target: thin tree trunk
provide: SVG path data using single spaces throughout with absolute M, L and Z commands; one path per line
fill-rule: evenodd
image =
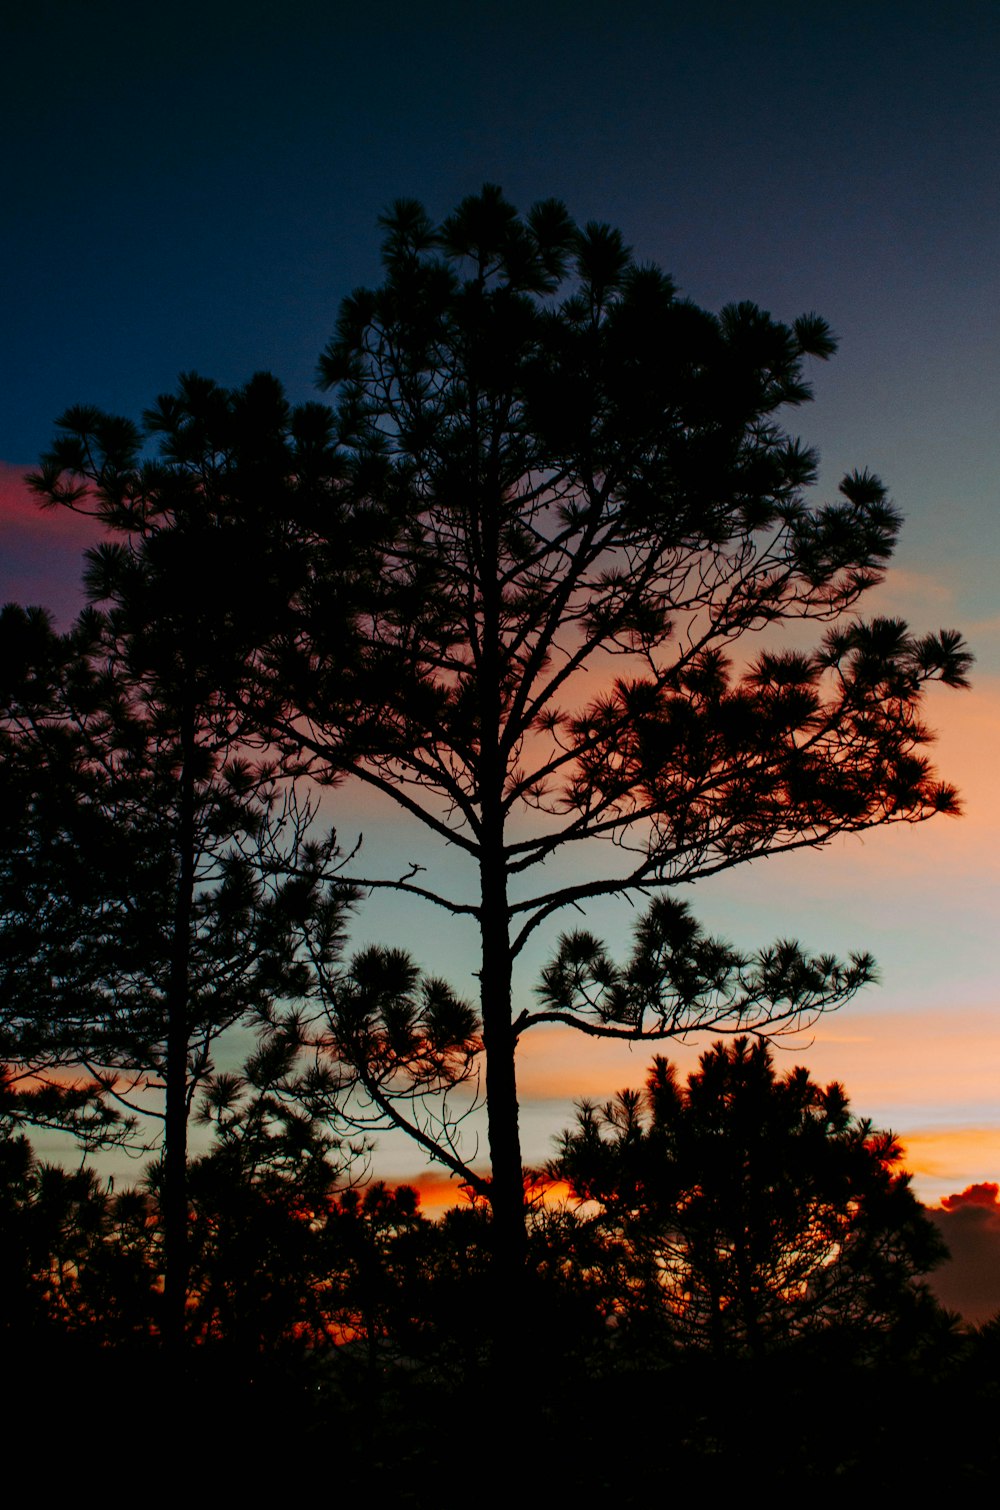
M 168 1350 L 178 1359 L 184 1353 L 185 1317 L 188 1283 L 187 1102 L 188 998 L 195 867 L 195 724 L 193 704 L 190 700 L 182 710 L 180 786 L 178 816 L 178 868 L 166 1006 L 167 1019 L 163 1218 L 165 1245 L 165 1314 L 164 1337 Z

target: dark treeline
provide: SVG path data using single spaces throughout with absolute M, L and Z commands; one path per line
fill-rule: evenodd
M 990 1419 L 1000 1396 L 1000 1332 L 994 1323 L 969 1332 L 935 1302 L 925 1277 L 946 1255 L 937 1230 L 911 1192 L 895 1139 L 851 1114 L 841 1086 L 818 1087 L 801 1067 L 778 1074 L 766 1044 L 740 1039 L 710 1049 L 684 1083 L 665 1059 L 654 1060 L 645 1091 L 625 1091 L 603 1108 L 584 1105 L 551 1164 L 528 1184 L 528 1282 L 510 1389 L 528 1436 L 542 1444 L 531 1481 L 559 1493 L 612 1488 L 625 1503 L 638 1503 L 668 1475 L 697 1475 L 710 1487 L 769 1481 L 894 1486 L 946 1476 L 970 1484 L 999 1465 Z M 404 1502 L 432 1503 L 459 1443 L 474 1434 L 494 1387 L 490 1218 L 487 1203 L 470 1197 L 434 1222 L 421 1214 L 415 1191 L 371 1181 L 352 1187 L 331 1151 L 271 1134 L 265 1151 L 248 1125 L 223 1130 L 189 1169 L 186 1409 L 209 1409 L 217 1431 L 244 1435 L 253 1419 L 276 1441 L 289 1431 L 306 1460 L 334 1440 L 343 1489 L 406 1479 Z M 4 1235 L 0 1327 L 8 1366 L 30 1392 L 86 1377 L 93 1391 L 62 1430 L 65 1442 L 83 1444 L 112 1421 L 124 1442 L 177 1409 L 161 1366 L 165 1314 L 162 1170 L 154 1164 L 138 1187 L 114 1191 L 87 1170 L 42 1165 L 7 1117 L 0 1149 L 0 1198 Z M 945 1452 L 949 1432 L 961 1433 L 957 1457 Z
M 766 1042 L 847 1001 L 875 975 L 870 955 L 814 955 L 786 937 L 747 952 L 706 933 L 672 889 L 762 857 L 959 809 L 928 761 L 920 706 L 929 682 L 964 687 L 970 658 L 958 634 L 857 616 L 859 601 L 881 579 L 901 522 L 877 477 L 851 472 L 834 502 L 808 503 L 818 461 L 777 419 L 811 397 L 804 364 L 833 354 L 832 333 L 815 314 L 784 324 L 749 303 L 701 311 L 605 225 L 576 226 L 556 200 L 519 214 L 489 185 L 438 226 L 409 200 L 384 217 L 383 284 L 347 297 L 319 372 L 335 403 L 292 406 L 269 373 L 229 391 L 191 373 L 135 422 L 82 406 L 67 411 L 31 485 L 43 506 L 91 514 L 102 535 L 84 562 L 88 608 L 65 634 L 43 609 L 8 605 L 0 620 L 0 1054 L 3 1060 L 4 1331 L 20 1359 L 82 1357 L 108 1374 L 134 1356 L 175 1413 L 197 1388 L 259 1399 L 320 1435 L 336 1415 L 351 1453 L 406 1465 L 474 1439 L 504 1473 L 522 1409 L 561 1445 L 560 1471 L 594 1482 L 570 1444 L 602 1394 L 641 1399 L 629 1445 L 623 1405 L 600 1473 L 652 1474 L 654 1449 L 715 1470 L 749 1450 L 760 1408 L 798 1371 L 821 1396 L 787 1426 L 787 1463 L 852 1474 L 889 1439 L 876 1408 L 828 1461 L 804 1423 L 836 1420 L 838 1394 L 895 1389 L 893 1369 L 928 1385 L 990 1354 L 989 1337 L 959 1340 L 921 1280 L 941 1255 L 933 1231 L 896 1169 L 896 1143 L 850 1116 L 842 1091 L 776 1072 Z M 523 1166 L 516 1063 L 523 1036 L 543 1024 L 640 1043 L 726 1033 L 685 1086 L 657 1059 L 647 1089 L 583 1112 L 544 1179 Z M 454 894 L 422 864 L 379 875 L 316 825 L 319 792 L 352 781 L 371 788 L 466 862 L 469 883 Z M 469 1193 L 469 1206 L 431 1224 L 408 1192 L 362 1181 L 380 1128 L 406 1132 Z M 608 895 L 637 903 L 633 949 L 623 961 L 583 928 L 557 935 L 530 1003 L 513 999 L 513 968 L 536 932 Z M 134 1190 L 35 1162 L 30 1127 L 63 1128 L 88 1152 L 115 1144 L 158 1154 Z M 351 919 L 375 887 L 434 915 L 424 965 L 387 940 L 350 954 Z M 467 921 L 478 935 L 477 1003 L 446 981 L 449 929 Z M 220 1043 L 236 1031 L 257 1044 L 241 1073 L 219 1070 Z M 477 1093 L 486 1105 L 486 1167 L 461 1134 Z M 814 652 L 775 648 L 780 626 L 824 626 Z M 584 1202 L 557 1207 L 539 1198 L 545 1180 L 565 1181 Z M 190 1156 L 192 1120 L 208 1128 L 208 1152 Z

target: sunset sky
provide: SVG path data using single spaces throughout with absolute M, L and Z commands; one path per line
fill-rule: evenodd
M 688 897 L 702 921 L 747 949 L 789 935 L 816 951 L 871 950 L 882 982 L 792 1045 L 786 1059 L 845 1083 L 856 1110 L 902 1135 L 920 1196 L 930 1201 L 1000 1178 L 1000 988 L 997 984 L 1000 697 L 1000 344 L 999 8 L 993 3 L 650 3 L 368 4 L 362 20 L 349 4 L 38 2 L 7 19 L 3 76 L 3 400 L 0 406 L 0 597 L 49 604 L 66 624 L 79 601 L 75 585 L 87 525 L 36 513 L 19 479 L 50 441 L 55 416 L 80 401 L 134 416 L 185 369 L 234 385 L 271 368 L 296 400 L 314 397 L 313 372 L 345 292 L 379 279 L 377 215 L 394 197 L 418 197 L 439 217 L 488 179 L 524 210 L 537 198 L 563 197 L 576 220 L 608 220 L 703 306 L 750 298 L 785 320 L 816 309 L 841 339 L 832 363 L 811 365 L 817 400 L 786 421 L 822 454 L 821 499 L 855 465 L 879 472 L 906 520 L 895 565 L 864 611 L 901 614 L 917 629 L 960 628 L 977 656 L 972 692 L 935 692 L 928 705 L 941 775 L 962 789 L 966 816 L 842 841 L 706 882 Z M 554 1033 L 525 1045 L 521 1075 L 525 1156 L 541 1162 L 580 1094 L 600 1098 L 643 1079 L 648 1056 Z M 471 995 L 472 942 L 382 899 L 359 914 L 357 939 L 400 943 Z M 328 808 L 346 841 L 364 829 L 366 870 L 414 859 L 446 873 L 435 844 L 343 787 Z M 593 909 L 588 924 L 620 948 L 627 938 L 628 908 Z M 417 1155 L 392 1143 L 379 1173 L 415 1174 Z M 522 993 L 554 942 L 555 929 L 524 964 Z M 669 1051 L 687 1068 L 705 1044 Z

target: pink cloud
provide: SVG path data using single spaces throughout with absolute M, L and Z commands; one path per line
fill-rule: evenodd
M 49 609 L 64 628 L 82 608 L 84 599 L 80 586 L 83 551 L 101 536 L 96 521 L 63 508 L 42 510 L 24 480 L 28 468 L 0 461 L 0 603 L 12 600 L 27 604 L 39 604 Z
M 81 549 L 93 543 L 98 531 L 93 520 L 65 508 L 42 509 L 37 498 L 28 488 L 25 478 L 31 467 L 22 467 L 0 461 L 0 537 L 5 541 L 29 538 L 33 541 L 59 546 L 72 545 Z
M 890 568 L 883 583 L 864 599 L 862 612 L 867 618 L 875 614 L 899 614 L 912 619 L 918 624 L 927 618 L 930 605 L 944 607 L 952 603 L 955 597 L 954 586 L 942 577 L 940 570 L 933 573 L 903 566 L 894 563 Z
M 38 509 L 37 502 L 29 492 L 24 479 L 24 470 L 5 462 L 0 462 L 0 529 L 5 530 L 32 527 L 37 523 Z

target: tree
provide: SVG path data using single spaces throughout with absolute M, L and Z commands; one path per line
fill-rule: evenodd
M 190 1173 L 192 1259 L 191 1332 L 200 1342 L 221 1344 L 230 1356 L 243 1354 L 255 1371 L 280 1353 L 309 1349 L 315 1357 L 332 1344 L 332 1311 L 338 1298 L 334 1274 L 339 1252 L 329 1233 L 347 1161 L 342 1143 L 307 1108 L 302 1079 L 302 1024 L 295 1015 L 283 1017 L 261 1040 L 240 1074 L 218 1073 L 207 1080 L 196 1117 L 215 1133 L 211 1151 L 194 1162 Z
M 836 342 L 815 314 L 784 324 L 748 302 L 711 314 L 680 297 L 666 274 L 634 259 L 618 232 L 598 223 L 577 228 L 559 202 L 538 203 L 524 219 L 489 184 L 437 227 L 417 202 L 400 201 L 384 219 L 384 283 L 349 296 L 320 367 L 323 383 L 335 389 L 341 476 L 326 520 L 319 510 L 296 533 L 306 574 L 271 662 L 278 731 L 331 783 L 349 774 L 388 797 L 467 858 L 476 873 L 471 895 L 450 896 L 410 870 L 395 877 L 354 876 L 358 886 L 385 886 L 477 924 L 494 1229 L 499 1268 L 516 1274 L 526 1249 L 514 1052 L 532 1026 L 557 1020 L 596 1035 L 658 1040 L 701 1027 L 766 1033 L 842 1001 L 871 975 L 866 956 L 842 965 L 783 943 L 750 959 L 702 936 L 684 907 L 661 900 L 642 924 L 633 963 L 620 971 L 589 935 L 564 936 L 535 1008 L 512 1001 L 512 965 L 534 932 L 562 912 L 604 895 L 644 897 L 773 854 L 822 845 L 836 835 L 958 811 L 955 791 L 937 781 L 924 754 L 921 694 L 928 681 L 964 686 L 969 658 L 954 632 L 915 636 L 898 620 L 859 621 L 851 610 L 884 573 L 900 522 L 880 481 L 866 471 L 844 477 L 837 502 L 808 503 L 817 457 L 782 430 L 778 414 L 809 399 L 805 360 L 829 358 Z M 830 625 L 814 653 L 775 647 L 775 630 L 799 619 Z M 542 868 L 560 854 L 573 856 L 574 877 L 549 883 Z M 345 619 L 358 635 L 359 653 L 345 677 L 341 641 Z M 773 632 L 754 657 L 752 637 Z
M 211 1073 L 213 1045 L 226 1029 L 309 992 L 310 970 L 297 956 L 300 920 L 318 900 L 335 844 L 306 842 L 307 806 L 279 798 L 274 763 L 261 759 L 262 707 L 251 718 L 244 693 L 254 682 L 254 654 L 288 588 L 282 574 L 295 558 L 253 546 L 254 515 L 325 488 L 329 420 L 318 405 L 292 414 L 277 383 L 263 376 L 232 393 L 190 376 L 146 415 L 144 430 L 91 409 L 72 409 L 60 422 L 61 434 L 32 484 L 44 502 L 91 512 L 112 536 L 88 554 L 87 589 L 93 603 L 68 636 L 57 635 L 44 614 L 8 607 L 4 622 L 6 768 L 20 801 L 4 813 L 2 992 L 8 1058 L 86 1065 L 112 1095 L 164 1091 L 162 1205 L 166 1253 L 165 1334 L 178 1345 L 183 1336 L 187 1285 L 187 1124 L 198 1088 Z M 277 873 L 290 850 L 301 873 L 290 881 Z M 141 454 L 151 436 L 159 440 L 158 460 Z
M 128 1190 L 114 1194 L 85 1164 L 74 1170 L 38 1163 L 24 1135 L 11 1136 L 0 1121 L 0 1208 L 3 1214 L 4 1243 L 0 1264 L 0 1330 L 8 1347 L 17 1350 L 19 1365 L 76 1336 L 93 1339 L 98 1347 L 120 1346 L 148 1338 L 150 1317 L 155 1307 L 158 1273 L 151 1204 L 140 1191 Z
M 683 1086 L 667 1059 L 655 1057 L 645 1092 L 623 1091 L 600 1111 L 584 1102 L 574 1131 L 564 1133 L 552 1173 L 568 1181 L 576 1197 L 597 1203 L 598 1258 L 612 1274 L 608 1309 L 642 1347 L 658 1334 L 722 1354 L 752 1355 L 834 1327 L 849 1330 L 856 1340 L 884 1333 L 930 1303 L 919 1277 L 947 1256 L 941 1238 L 909 1188 L 909 1176 L 898 1171 L 902 1151 L 896 1138 L 851 1115 L 843 1088 L 836 1082 L 822 1089 L 801 1066 L 777 1076 L 768 1043 L 743 1037 L 713 1046 Z
M 135 656 L 131 637 L 117 635 L 109 618 L 92 613 L 65 639 L 49 631 L 47 663 L 31 670 L 48 688 L 44 706 L 28 693 L 7 705 L 9 737 L 34 779 L 18 782 L 25 805 L 7 824 L 0 941 L 4 1047 L 8 1058 L 33 1073 L 85 1069 L 110 1101 L 164 1120 L 163 1232 L 166 1249 L 166 1334 L 177 1341 L 182 1331 L 187 1283 L 187 1124 L 197 1089 L 211 1071 L 214 1043 L 234 1023 L 268 1011 L 275 997 L 294 995 L 303 983 L 284 897 L 260 873 L 252 850 L 268 823 L 269 774 L 240 761 L 210 720 L 204 692 L 181 713 Z M 163 1091 L 163 1113 L 156 1112 L 157 1091 Z M 62 1090 L 62 1105 L 80 1096 Z

